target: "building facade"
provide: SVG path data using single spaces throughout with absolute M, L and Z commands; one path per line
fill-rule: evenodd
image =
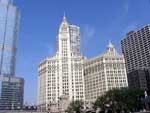
M 13 0 L 0 0 L 0 110 L 22 109 L 23 104 L 23 100 L 24 80 L 21 78 L 15 77 L 16 50 L 19 26 L 19 20 L 20 16 L 19 9 L 12 4 L 13 2 Z
M 124 58 L 123 55 L 119 55 L 116 51 L 114 47 L 110 42 L 107 49 L 103 54 L 94 58 L 88 59 L 84 61 L 84 74 L 85 92 L 85 98 L 87 102 L 94 102 L 97 98 L 105 93 L 105 92 L 114 88 L 119 88 L 126 87 L 128 86 L 127 77 L 126 71 Z
M 10 4 L 14 3 L 13 2 L 13 0 L 0 0 L 1 3 Z
M 81 56 L 80 47 L 80 29 L 79 27 L 74 25 L 70 25 L 67 20 L 66 17 L 64 17 L 60 26 L 59 31 L 57 38 L 57 51 L 55 56 L 47 58 L 39 64 L 38 71 L 38 101 L 39 109 L 48 109 L 50 105 L 50 103 L 55 102 L 59 102 L 60 97 L 64 96 L 62 95 L 66 95 L 68 96 L 70 101 L 75 100 L 83 100 L 85 99 L 84 94 L 84 87 L 83 68 L 83 57 Z
M 150 49 L 150 25 L 148 25 L 140 29 L 138 29 L 134 31 L 129 32 L 125 37 L 123 40 L 121 40 L 122 53 L 124 54 L 126 64 L 127 72 L 128 73 L 129 73 L 135 70 L 140 69 L 150 69 L 150 51 L 149 53 Z
M 132 88 L 138 88 L 146 90 L 146 91 L 150 91 L 150 70 L 143 69 L 145 70 L 141 69 L 142 70 L 138 69 L 140 70 L 135 70 L 129 73 L 128 74 L 128 79 L 129 87 Z M 148 93 L 150 92 L 146 92 Z
M 23 96 L 22 96 L 24 92 L 23 90 L 24 88 L 24 80 L 21 78 L 16 77 L 12 77 L 0 76 L 0 88 L 1 86 L 0 93 L 0 110 L 17 110 L 17 109 L 19 110 L 23 108 Z
M 19 20 L 20 16 L 19 9 L 16 7 L 12 5 L 12 0 L 0 0 L 0 75 L 12 76 L 15 75 L 15 70 L 16 52 L 16 47 L 18 34 Z
M 137 85 L 136 87 L 138 88 L 139 86 L 133 78 L 135 77 L 139 77 L 136 79 L 139 80 L 142 78 L 145 79 L 141 82 L 139 82 L 141 86 L 145 84 L 146 86 L 147 82 L 150 83 L 150 80 L 146 78 L 145 74 L 145 70 L 150 70 L 150 25 L 147 25 L 140 29 L 139 29 L 129 32 L 121 42 L 122 51 L 124 55 L 126 64 L 127 71 L 129 84 L 129 87 L 134 87 L 131 85 Z M 143 87 L 140 87 L 145 90 L 144 85 Z

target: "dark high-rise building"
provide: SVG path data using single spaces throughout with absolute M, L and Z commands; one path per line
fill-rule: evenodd
M 0 91 L 0 110 L 13 110 L 22 109 L 23 107 L 23 96 L 24 90 L 23 92 L 24 86 L 24 80 L 21 78 L 16 77 L 12 77 L 0 76 L 0 88 L 1 86 Z
M 133 31 L 129 32 L 126 36 L 121 42 L 122 51 L 124 55 L 126 63 L 127 73 L 131 72 L 138 69 L 146 69 L 144 68 L 150 69 L 150 25 L 148 25 L 140 29 Z
M 150 79 L 150 71 L 145 69 L 141 69 L 143 70 L 135 70 L 129 73 L 128 74 L 128 80 L 129 84 L 128 84 L 130 88 L 139 88 L 147 91 L 150 90 L 150 81 L 149 83 Z
M 0 110 L 22 109 L 23 104 L 23 100 L 24 80 L 21 78 L 15 77 L 15 72 L 16 54 L 16 47 L 18 35 L 19 21 L 20 16 L 19 9 L 12 4 L 13 2 L 13 0 L 0 0 Z
M 128 77 L 129 87 L 139 87 L 145 90 L 148 89 L 146 85 L 148 83 L 150 83 L 149 77 L 145 75 L 149 75 L 146 70 L 150 70 L 150 25 L 146 25 L 146 26 L 140 29 L 135 30 L 128 33 L 125 38 L 121 41 L 122 52 L 123 52 L 125 59 L 126 66 L 127 72 Z M 136 82 L 138 83 L 135 83 Z

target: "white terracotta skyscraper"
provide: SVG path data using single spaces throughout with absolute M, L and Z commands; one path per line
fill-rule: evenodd
M 89 59 L 85 60 L 84 65 L 84 71 L 85 93 L 85 97 L 86 101 L 90 102 L 90 103 L 95 101 L 98 97 L 103 95 L 106 92 L 114 88 L 119 88 L 126 87 L 128 86 L 127 77 L 126 71 L 124 58 L 123 55 L 118 54 L 111 42 L 108 45 L 107 50 L 102 54 L 94 58 Z
M 80 47 L 80 29 L 78 26 L 72 25 L 69 24 L 65 16 L 64 15 L 62 22 L 60 26 L 59 31 L 57 38 L 57 51 L 55 56 L 51 57 L 48 58 L 41 62 L 38 69 L 38 74 L 39 72 L 38 79 L 38 106 L 44 109 L 48 109 L 49 104 L 52 102 L 58 102 L 61 96 L 65 95 L 68 96 L 68 97 L 70 101 L 75 100 L 84 100 L 84 87 L 83 68 L 83 57 L 81 56 Z

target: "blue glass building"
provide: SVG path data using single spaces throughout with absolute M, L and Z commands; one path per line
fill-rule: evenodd
M 13 2 L 13 0 L 0 0 L 0 110 L 11 110 L 22 109 L 23 105 L 23 98 L 24 82 L 23 78 L 21 78 L 15 77 L 15 72 L 16 54 L 17 42 L 19 26 L 19 20 L 20 16 L 19 9 L 12 4 Z
M 20 14 L 19 13 L 19 9 L 16 7 L 12 5 L 13 0 L 0 0 L 0 75 L 12 76 L 15 75 L 15 70 L 16 52 L 16 44 L 18 32 Z

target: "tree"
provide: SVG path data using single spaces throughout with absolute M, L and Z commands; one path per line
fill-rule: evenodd
M 81 109 L 82 109 L 84 104 L 81 100 L 77 100 L 72 102 L 71 102 L 67 109 L 67 112 L 69 113 L 73 113 L 75 111 L 77 113 L 82 113 Z
M 122 100 L 124 105 L 124 109 L 128 110 L 129 111 L 133 111 L 135 109 L 141 109 L 142 107 L 142 103 L 141 99 L 144 98 L 144 91 L 140 89 L 135 88 L 133 89 L 129 89 L 127 88 L 122 90 L 123 94 L 123 99 Z
M 105 106 L 106 102 L 106 96 L 104 95 L 100 97 L 95 101 L 94 106 L 95 109 L 99 107 L 100 108 L 102 109 L 100 110 L 105 110 L 106 108 L 106 104 Z
M 111 109 L 113 113 L 115 113 L 117 109 L 122 109 L 122 91 L 119 89 L 113 89 L 111 90 L 106 93 L 107 103 Z
M 100 108 L 104 110 L 110 109 L 113 113 L 115 113 L 117 110 L 124 111 L 122 110 L 131 111 L 134 109 L 138 109 L 142 108 L 142 104 L 141 99 L 144 95 L 144 91 L 143 91 L 140 89 L 135 89 L 124 88 L 120 89 L 113 89 L 107 92 L 102 96 L 97 99 L 94 104 L 95 109 L 96 108 Z

